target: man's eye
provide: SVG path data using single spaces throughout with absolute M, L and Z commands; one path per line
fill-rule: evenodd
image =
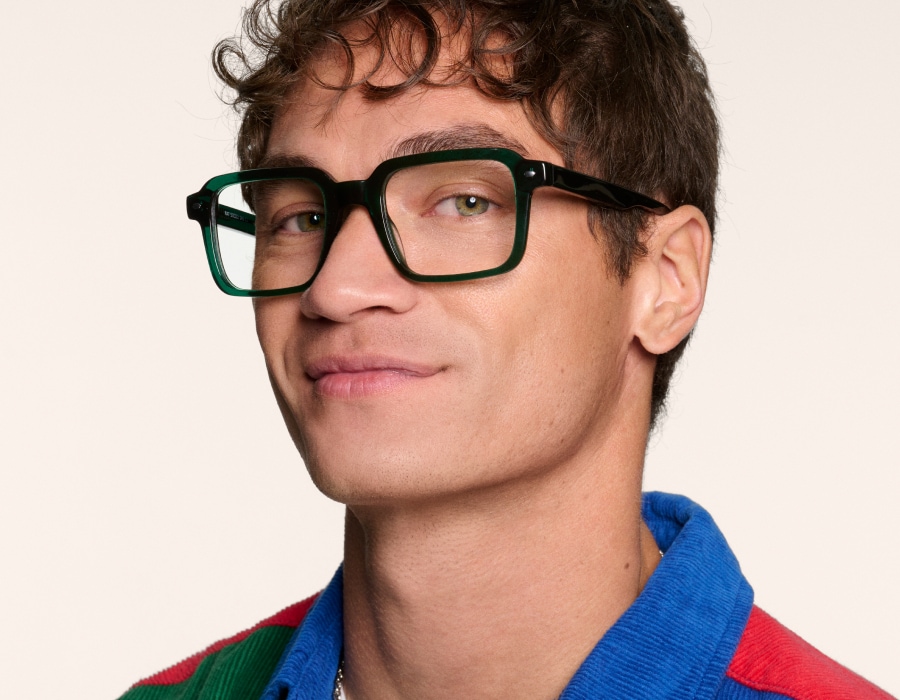
M 324 227 L 325 219 L 323 212 L 304 212 L 292 216 L 280 225 L 289 232 L 301 232 L 305 233 L 321 231 Z
M 455 205 L 458 212 L 464 216 L 469 216 L 481 214 L 487 211 L 489 207 L 489 203 L 486 199 L 471 195 L 464 195 L 455 198 Z
M 470 217 L 480 215 L 485 213 L 491 208 L 492 204 L 488 199 L 470 194 L 464 194 L 448 198 L 439 203 L 435 210 L 436 214 L 448 216 L 457 216 Z

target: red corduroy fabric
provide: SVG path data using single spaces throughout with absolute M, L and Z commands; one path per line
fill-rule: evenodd
M 318 597 L 317 594 L 305 600 L 292 605 L 246 630 L 226 639 L 216 642 L 200 652 L 162 671 L 136 683 L 134 687 L 149 685 L 174 685 L 188 680 L 204 659 L 228 646 L 242 641 L 259 629 L 272 626 L 298 627 Z
M 732 680 L 759 691 L 776 693 L 801 700 L 893 700 L 891 696 L 823 654 L 754 605 L 747 625 L 727 673 Z

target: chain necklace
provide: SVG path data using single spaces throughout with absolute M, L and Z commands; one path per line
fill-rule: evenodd
M 342 656 L 339 664 L 335 678 L 333 692 L 332 696 L 333 700 L 346 700 L 343 690 L 343 673 L 344 661 Z

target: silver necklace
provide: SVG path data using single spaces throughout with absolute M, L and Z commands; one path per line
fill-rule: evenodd
M 341 657 L 335 678 L 333 693 L 333 700 L 346 700 L 343 690 L 343 673 L 344 661 Z

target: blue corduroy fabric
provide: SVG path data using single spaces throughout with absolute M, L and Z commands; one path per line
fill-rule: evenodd
M 572 679 L 560 700 L 577 700 L 591 698 L 715 698 L 752 609 L 753 594 L 724 538 L 706 511 L 685 497 L 650 492 L 644 496 L 642 513 L 664 556 L 637 600 L 605 634 Z
M 601 639 L 564 690 L 560 700 L 685 698 L 731 700 L 776 700 L 782 696 L 750 691 L 724 676 L 745 627 L 752 605 L 753 593 L 730 549 L 708 513 L 685 497 L 649 492 L 643 499 L 643 516 L 665 555 L 637 600 Z M 289 644 L 261 700 L 329 700 L 342 646 L 342 572 L 340 568 Z
M 759 691 L 745 686 L 730 678 L 725 678 L 723 683 L 716 696 L 716 700 L 792 700 L 794 699 L 778 693 Z
M 260 700 L 330 700 L 343 645 L 342 592 L 342 567 L 340 567 L 294 634 L 262 695 Z

